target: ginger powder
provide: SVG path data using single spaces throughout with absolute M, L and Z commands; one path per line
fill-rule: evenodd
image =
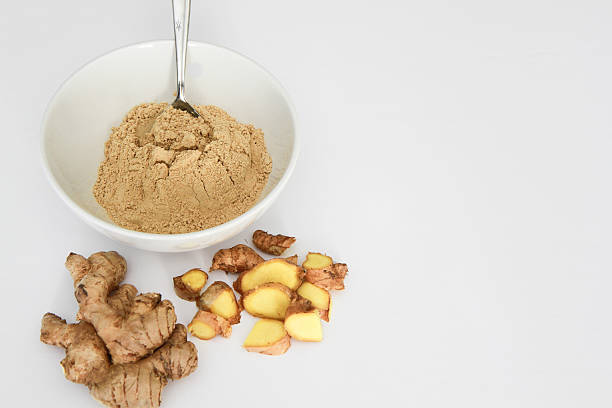
M 273 164 L 265 146 L 263 132 L 250 125 L 241 124 L 220 108 L 213 106 L 194 106 L 201 116 L 197 119 L 185 112 L 172 108 L 164 103 L 150 103 L 136 106 L 127 115 L 119 126 L 113 129 L 105 147 L 105 156 L 99 167 L 97 180 L 93 189 L 94 197 L 115 223 L 127 229 L 153 233 L 187 233 L 216 226 L 243 214 L 255 204 L 267 182 Z

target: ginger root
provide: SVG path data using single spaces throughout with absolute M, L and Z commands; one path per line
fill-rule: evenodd
M 168 379 L 176 380 L 184 377 L 192 373 L 198 365 L 197 351 L 193 343 L 187 341 L 186 328 L 182 325 L 177 323 L 172 334 L 162 347 L 158 348 L 153 354 L 136 362 L 124 364 L 113 364 L 104 379 L 91 385 L 90 390 L 91 395 L 97 400 L 108 407 L 126 408 L 139 407 L 137 408 L 159 407 L 161 400 L 161 392 L 164 386 L 168 384 Z
M 300 298 L 291 303 L 287 310 L 284 325 L 289 335 L 298 340 L 309 342 L 318 342 L 322 340 L 322 332 L 321 321 L 319 312 L 308 299 Z
M 244 342 L 243 347 L 250 352 L 256 352 L 268 355 L 277 355 L 284 354 L 290 346 L 290 338 L 282 322 L 277 320 L 265 319 L 260 319 L 256 323 Z
M 41 332 L 41 341 L 47 344 L 59 346 L 66 349 L 66 357 L 61 363 L 67 380 L 87 385 L 92 396 L 106 406 L 115 408 L 148 407 L 159 407 L 161 400 L 161 390 L 168 383 L 168 379 L 176 380 L 186 376 L 195 370 L 198 362 L 196 346 L 186 340 L 186 330 L 183 325 L 177 324 L 171 336 L 166 343 L 151 355 L 136 362 L 121 364 L 110 364 L 108 354 L 103 341 L 90 323 L 83 321 L 76 324 L 66 324 L 65 320 L 51 313 L 46 313 L 42 319 Z
M 272 255 L 279 256 L 297 240 L 293 237 L 289 237 L 284 235 L 273 235 L 261 230 L 256 230 L 253 234 L 252 240 L 254 245 L 259 249 L 264 252 Z
M 60 363 L 63 368 L 65 377 L 70 381 L 81 384 L 90 385 L 101 381 L 106 375 L 110 367 L 109 357 L 104 343 L 96 333 L 92 325 L 84 321 L 74 324 L 67 324 L 65 320 L 51 313 L 46 313 L 42 319 L 40 339 L 43 343 L 61 347 L 66 349 L 66 356 Z
M 71 381 L 87 385 L 93 397 L 108 407 L 119 408 L 133 408 L 158 407 L 161 402 L 161 391 L 170 379 L 178 379 L 188 375 L 197 367 L 197 351 L 192 343 L 187 341 L 185 326 L 175 324 L 176 318 L 172 304 L 168 301 L 161 301 L 161 295 L 154 293 L 139 294 L 134 286 L 127 284 L 119 285 L 125 276 L 126 268 L 125 260 L 115 252 L 98 252 L 88 258 L 72 253 L 67 257 L 66 266 L 74 280 L 75 296 L 79 304 L 78 324 L 71 324 L 51 313 L 45 314 L 42 319 L 40 339 L 44 343 L 62 347 L 66 350 L 66 356 L 61 362 L 66 378 Z
M 318 309 L 322 320 L 329 322 L 329 315 L 331 308 L 331 297 L 328 291 L 309 282 L 303 282 L 301 286 L 297 289 L 297 294 L 306 299 L 310 300 L 313 306 Z
M 222 270 L 231 273 L 239 273 L 252 268 L 265 260 L 251 248 L 242 244 L 240 244 L 228 249 L 221 249 L 214 254 L 210 271 L 217 270 Z
M 188 301 L 194 301 L 199 295 L 201 290 L 205 285 L 208 279 L 208 274 L 200 269 L 194 268 L 179 276 L 173 278 L 174 289 L 176 294 L 181 298 Z
M 118 288 L 119 284 L 125 277 L 126 265 L 125 259 L 115 252 L 97 252 L 87 259 L 71 252 L 66 261 L 66 267 L 74 278 L 75 296 L 79 305 L 78 319 L 88 322 L 94 327 L 97 334 L 104 342 L 112 358 L 112 362 L 116 364 L 134 362 L 151 353 L 166 342 L 172 333 L 176 323 L 176 316 L 172 304 L 167 300 L 162 300 L 159 294 L 145 294 L 137 295 L 134 287 L 130 285 L 121 286 L 116 295 L 110 295 L 112 291 Z
M 347 265 L 342 263 L 333 263 L 332 257 L 318 253 L 309 252 L 305 260 L 302 265 L 305 271 L 305 280 L 315 285 L 327 290 L 340 290 L 344 289 L 344 279 L 348 271 Z
M 333 261 L 331 257 L 320 253 L 310 252 L 306 255 L 306 260 L 301 265 L 306 269 L 323 269 L 332 265 Z
M 279 283 L 272 282 L 260 285 L 255 288 L 245 292 L 241 299 L 241 303 L 245 310 L 253 316 L 258 317 L 273 319 L 283 320 L 288 306 L 295 297 L 295 293 L 285 286 Z
M 234 292 L 230 286 L 224 282 L 220 281 L 216 281 L 205 290 L 198 298 L 196 302 L 198 308 L 203 311 L 211 312 L 227 320 L 231 324 L 236 324 L 240 322 L 241 314 L 241 309 L 236 299 Z
M 220 335 L 224 337 L 229 337 L 232 331 L 231 326 L 227 320 L 222 317 L 210 312 L 199 310 L 194 317 L 188 327 L 189 332 L 194 336 L 205 341 L 211 339 L 217 335 Z
M 275 282 L 280 283 L 286 286 L 291 290 L 295 290 L 301 285 L 304 275 L 303 269 L 299 266 L 282 259 L 275 258 L 261 263 L 249 270 L 242 272 L 234 283 L 234 289 L 238 292 L 242 294 L 262 284 L 270 282 Z

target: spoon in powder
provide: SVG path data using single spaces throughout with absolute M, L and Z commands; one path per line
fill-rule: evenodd
M 186 111 L 196 118 L 200 116 L 196 110 L 184 99 L 185 77 L 185 67 L 187 50 L 188 36 L 190 17 L 190 10 L 191 0 L 172 0 L 173 9 L 175 48 L 176 52 L 177 84 L 177 96 L 171 106 L 176 109 Z

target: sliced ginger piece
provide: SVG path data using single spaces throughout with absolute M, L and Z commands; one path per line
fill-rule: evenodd
M 213 313 L 205 311 L 199 310 L 194 317 L 188 327 L 189 332 L 196 337 L 203 340 L 208 340 L 213 338 L 217 335 L 220 335 L 224 337 L 229 337 L 232 331 L 231 326 L 227 320 Z
M 340 290 L 344 289 L 344 279 L 348 271 L 347 265 L 343 263 L 333 263 L 332 257 L 318 253 L 309 252 L 305 260 L 302 265 L 305 270 L 305 280 L 315 285 L 327 290 Z
M 252 240 L 254 245 L 259 249 L 264 252 L 272 255 L 279 256 L 295 242 L 296 238 L 283 235 L 273 235 L 261 230 L 256 230 L 253 234 Z
M 191 322 L 188 326 L 190 333 L 199 339 L 206 340 L 214 338 L 218 333 L 217 327 L 214 323 L 208 322 L 202 322 L 200 318 L 200 320 L 195 320 Z
M 239 273 L 252 268 L 265 260 L 251 248 L 243 244 L 239 244 L 231 248 L 218 250 L 213 257 L 212 264 L 210 270 L 222 270 L 231 273 Z
M 250 352 L 256 352 L 268 355 L 277 355 L 284 354 L 290 346 L 290 338 L 284 326 L 283 322 L 271 319 L 260 319 L 256 323 L 244 342 L 243 347 Z
M 320 314 L 322 320 L 329 322 L 329 316 L 331 308 L 331 298 L 330 293 L 326 290 L 315 285 L 309 282 L 303 282 L 301 286 L 297 289 L 297 294 L 306 299 L 310 300 L 313 306 L 319 310 Z
M 200 310 L 211 312 L 225 319 L 231 324 L 235 324 L 240 322 L 240 317 L 241 309 L 237 301 L 234 293 L 231 287 L 223 281 L 216 281 L 207 288 L 198 298 L 196 302 L 197 305 Z
M 307 255 L 305 260 L 302 265 L 306 269 L 322 269 L 326 267 L 331 266 L 333 262 L 332 258 L 326 255 L 319 253 L 309 252 Z
M 244 293 L 241 299 L 242 305 L 247 312 L 256 317 L 283 320 L 285 316 L 287 308 L 295 296 L 294 292 L 282 284 L 274 282 L 266 283 Z
M 205 285 L 208 279 L 208 274 L 202 270 L 196 268 L 190 270 L 179 276 L 173 278 L 174 288 L 176 294 L 181 298 L 188 301 L 194 301 L 199 296 L 200 292 Z
M 284 325 L 289 335 L 298 340 L 309 342 L 318 342 L 322 340 L 322 331 L 320 315 L 319 311 L 315 308 L 309 300 L 303 298 L 299 298 L 291 303 L 287 310 Z
M 245 292 L 265 283 L 272 282 L 280 283 L 286 286 L 291 290 L 296 290 L 300 285 L 304 276 L 304 270 L 299 266 L 283 259 L 271 259 L 257 265 L 253 268 L 247 271 L 242 272 L 234 283 L 234 288 L 238 292 L 244 294 Z

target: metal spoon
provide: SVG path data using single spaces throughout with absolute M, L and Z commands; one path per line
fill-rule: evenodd
M 175 48 L 176 52 L 177 84 L 177 96 L 171 106 L 176 109 L 180 109 L 189 113 L 195 117 L 199 117 L 198 112 L 184 99 L 185 77 L 185 68 L 187 49 L 190 15 L 190 10 L 191 0 L 172 0 L 173 9 Z

